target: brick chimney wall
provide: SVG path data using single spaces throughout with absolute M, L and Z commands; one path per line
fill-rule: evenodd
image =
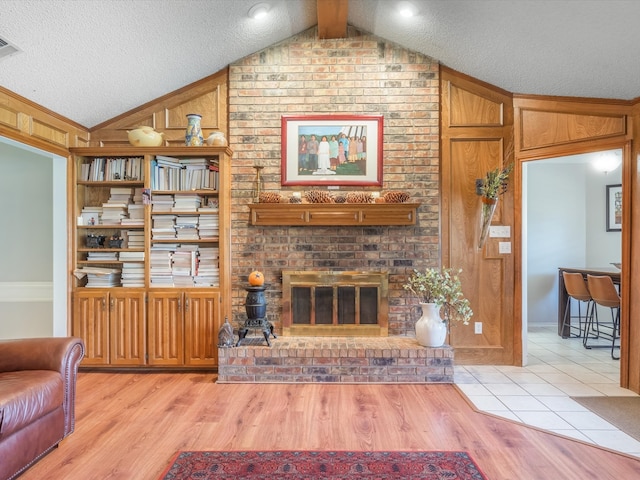
M 256 268 L 263 272 L 269 287 L 266 293 L 267 315 L 277 332 L 281 332 L 282 270 L 381 270 L 389 272 L 389 335 L 412 335 L 419 311 L 401 286 L 412 269 L 439 266 L 439 67 L 435 60 L 349 26 L 347 39 L 319 40 L 313 28 L 232 64 L 229 73 L 229 143 L 234 152 L 232 163 L 232 245 L 233 321 L 242 324 L 246 318 L 244 307 L 248 274 Z M 384 115 L 383 187 L 340 187 L 339 192 L 401 190 L 410 194 L 411 201 L 420 203 L 416 225 L 408 227 L 298 227 L 282 226 L 264 227 L 250 226 L 248 204 L 252 203 L 256 174 L 255 165 L 262 165 L 263 190 L 278 192 L 288 198 L 293 191 L 308 191 L 311 187 L 281 187 L 281 115 L 327 115 L 339 114 Z

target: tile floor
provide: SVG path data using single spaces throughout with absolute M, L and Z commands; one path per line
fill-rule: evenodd
M 635 392 L 619 387 L 619 361 L 611 359 L 610 348 L 585 349 L 580 338 L 563 339 L 557 335 L 557 325 L 549 325 L 530 327 L 528 333 L 528 365 L 524 367 L 504 366 L 456 366 L 454 370 L 454 381 L 461 390 L 479 410 L 507 418 L 628 454 L 640 456 L 640 442 L 621 431 L 570 398 L 574 396 L 637 396 Z

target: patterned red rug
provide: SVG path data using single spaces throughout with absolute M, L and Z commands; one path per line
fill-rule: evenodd
M 387 452 L 319 451 L 227 451 L 223 452 L 209 451 L 186 451 L 177 453 L 164 473 L 161 480 L 237 480 L 241 479 L 262 480 L 338 480 L 342 479 L 411 480 L 486 480 L 485 476 L 466 452 L 433 451 L 429 452 L 393 451 Z

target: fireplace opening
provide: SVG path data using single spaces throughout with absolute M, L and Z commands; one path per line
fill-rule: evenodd
M 388 274 L 384 272 L 283 271 L 283 335 L 288 336 L 388 336 Z

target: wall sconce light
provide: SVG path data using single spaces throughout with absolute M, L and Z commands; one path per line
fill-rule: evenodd
M 266 3 L 258 3 L 251 7 L 248 13 L 248 17 L 255 19 L 260 19 L 265 17 L 268 13 L 270 9 L 270 5 Z
M 609 151 L 605 152 L 598 153 L 592 163 L 593 167 L 598 171 L 605 173 L 613 171 L 619 167 L 622 163 L 621 152 L 619 151 Z

